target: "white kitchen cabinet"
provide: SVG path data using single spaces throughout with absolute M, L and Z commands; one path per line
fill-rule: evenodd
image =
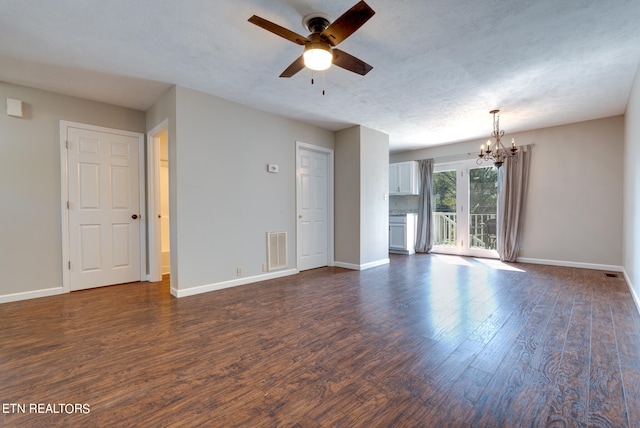
M 389 221 L 389 252 L 403 254 L 415 254 L 415 248 L 417 214 L 413 213 L 398 215 L 391 215 Z
M 406 161 L 408 162 L 393 163 L 389 165 L 389 195 L 419 195 L 419 169 L 417 161 Z

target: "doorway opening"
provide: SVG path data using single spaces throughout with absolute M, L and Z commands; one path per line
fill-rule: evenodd
M 169 162 L 168 120 L 165 120 L 148 133 L 147 159 L 149 222 L 149 254 L 148 279 L 152 282 L 162 281 L 163 276 L 169 275 L 171 271 L 170 256 L 170 220 L 169 187 Z
M 438 164 L 434 168 L 434 207 L 433 211 L 434 227 L 434 241 L 433 252 L 451 254 L 497 258 L 497 236 L 498 170 L 492 166 L 479 166 L 473 161 Z

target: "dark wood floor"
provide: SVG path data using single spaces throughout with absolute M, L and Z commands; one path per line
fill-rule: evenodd
M 66 426 L 363 427 L 640 426 L 640 318 L 623 279 L 608 278 L 600 271 L 521 264 L 511 265 L 519 270 L 500 269 L 470 258 L 417 255 L 392 257 L 391 265 L 358 272 L 335 268 L 323 268 L 280 279 L 179 299 L 169 296 L 168 283 L 136 283 L 0 305 L 0 398 L 4 413 L 0 417 L 4 426 Z M 89 404 L 90 414 L 65 414 L 65 407 L 50 407 L 63 413 L 29 413 L 32 403 L 53 404 Z M 25 414 L 18 407 L 7 413 L 10 403 L 25 405 Z

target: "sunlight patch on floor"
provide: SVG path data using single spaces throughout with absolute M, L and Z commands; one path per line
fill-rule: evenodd
M 434 254 L 434 257 L 443 262 L 447 264 L 457 265 L 464 266 L 470 266 L 468 267 L 474 266 L 468 260 L 463 257 L 460 256 L 450 255 Z
M 499 260 L 491 259 L 475 258 L 474 260 L 487 266 L 493 269 L 520 272 L 526 272 L 521 269 L 511 265 L 509 265 Z

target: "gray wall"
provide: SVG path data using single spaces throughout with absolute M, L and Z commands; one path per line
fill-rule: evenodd
M 63 120 L 138 132 L 145 132 L 145 114 L 142 112 L 40 90 L 0 82 L 0 194 L 2 198 L 2 209 L 0 213 L 0 270 L 2 277 L 0 284 L 0 296 L 62 287 L 61 208 L 60 138 L 59 121 Z M 24 118 L 10 117 L 6 114 L 6 98 L 21 99 L 24 104 Z
M 361 235 L 361 264 L 365 265 L 388 259 L 388 238 L 389 204 L 388 206 L 389 166 L 388 158 L 389 150 L 389 135 L 361 126 L 362 147 L 361 152 L 361 187 L 360 191 L 361 209 L 360 221 Z
M 533 144 L 529 193 L 526 209 L 521 257 L 545 261 L 622 267 L 622 236 L 624 117 L 620 116 L 607 118 L 507 135 L 509 141 L 514 136 L 518 145 Z M 486 139 L 391 155 L 391 162 L 415 159 L 440 158 L 449 156 L 474 157 Z
M 629 282 L 635 294 L 636 303 L 640 308 L 640 169 L 637 165 L 640 165 L 640 69 L 637 73 L 628 104 L 625 119 L 624 174 L 624 268 Z
M 357 126 L 336 132 L 335 210 L 335 254 L 336 264 L 346 267 L 361 269 L 382 263 L 388 262 L 388 200 L 383 197 L 388 191 L 388 167 L 389 135 L 361 126 Z
M 357 126 L 336 132 L 335 143 L 335 178 L 334 182 L 335 216 L 335 258 L 336 262 L 356 265 L 360 265 L 360 149 L 360 128 Z
M 177 264 L 177 283 L 173 287 L 180 290 L 237 280 L 236 268 L 241 266 L 244 278 L 262 275 L 262 264 L 266 262 L 266 233 L 272 231 L 286 231 L 288 242 L 288 268 L 295 268 L 296 260 L 295 149 L 297 141 L 329 148 L 334 147 L 334 133 L 326 130 L 240 105 L 210 95 L 177 86 L 176 97 L 175 153 L 170 153 L 170 185 L 177 189 L 170 195 L 172 209 L 177 210 L 177 216 L 172 216 L 171 254 Z M 267 172 L 267 163 L 279 164 L 279 173 L 271 174 Z

